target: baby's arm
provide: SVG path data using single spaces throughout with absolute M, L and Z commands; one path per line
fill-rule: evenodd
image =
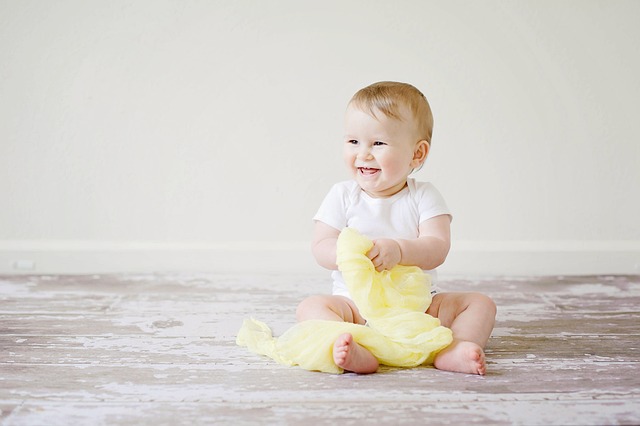
M 405 265 L 414 265 L 426 270 L 434 269 L 443 264 L 449 252 L 450 246 L 450 229 L 451 217 L 448 215 L 440 215 L 427 220 L 421 223 L 419 227 L 419 238 L 412 240 L 398 240 L 403 259 L 399 263 Z
M 337 242 L 340 231 L 320 221 L 316 221 L 314 227 L 312 243 L 312 252 L 318 264 L 321 266 L 331 270 L 337 270 L 338 268 L 336 263 L 337 259 L 336 254 L 337 246 Z
M 419 238 L 411 240 L 403 240 L 379 239 L 374 241 L 374 246 L 367 254 L 378 271 L 389 269 L 398 264 L 413 266 L 417 266 L 425 270 L 435 269 L 443 263 L 449 251 L 450 245 L 450 215 L 440 215 L 422 222 L 419 227 Z

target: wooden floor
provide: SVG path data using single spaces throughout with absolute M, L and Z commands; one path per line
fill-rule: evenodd
M 483 291 L 494 298 L 499 306 L 498 325 L 487 349 L 489 373 L 484 377 L 443 372 L 427 367 L 403 370 L 382 367 L 378 375 L 331 375 L 284 367 L 235 345 L 235 335 L 244 317 L 253 316 L 268 323 L 278 335 L 292 325 L 296 305 L 305 295 L 328 290 L 328 276 L 176 274 L 149 275 L 39 276 L 0 276 L 0 423 L 4 425 L 159 424 L 405 424 L 640 424 L 640 277 L 564 277 L 505 279 L 445 279 L 440 286 L 449 290 Z

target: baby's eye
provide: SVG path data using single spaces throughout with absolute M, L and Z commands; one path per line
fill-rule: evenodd
M 358 143 L 358 141 L 356 140 L 350 139 L 352 140 L 348 140 L 347 142 L 348 144 L 357 145 Z
M 386 145 L 386 143 L 381 141 L 376 141 L 372 144 L 375 146 L 379 146 Z

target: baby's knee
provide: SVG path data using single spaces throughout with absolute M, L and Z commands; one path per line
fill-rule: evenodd
M 314 295 L 306 298 L 299 303 L 296 310 L 296 319 L 298 322 L 314 318 L 315 317 L 314 313 L 320 308 L 326 305 L 326 301 L 324 296 Z
M 473 298 L 471 303 L 478 307 L 478 308 L 483 310 L 486 314 L 491 316 L 495 318 L 497 311 L 497 307 L 493 299 L 486 295 L 481 293 L 473 293 L 472 298 Z

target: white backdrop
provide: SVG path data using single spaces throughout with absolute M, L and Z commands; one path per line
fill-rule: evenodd
M 454 211 L 453 250 L 442 272 L 453 274 L 638 273 L 640 269 L 640 107 L 640 2 L 634 1 L 347 1 L 124 1 L 0 1 L 0 273 L 190 270 L 316 271 L 308 246 L 312 215 L 332 183 L 347 177 L 341 159 L 342 116 L 347 100 L 359 88 L 378 80 L 406 81 L 420 88 L 430 100 L 435 118 L 432 154 L 416 178 L 434 181 Z

